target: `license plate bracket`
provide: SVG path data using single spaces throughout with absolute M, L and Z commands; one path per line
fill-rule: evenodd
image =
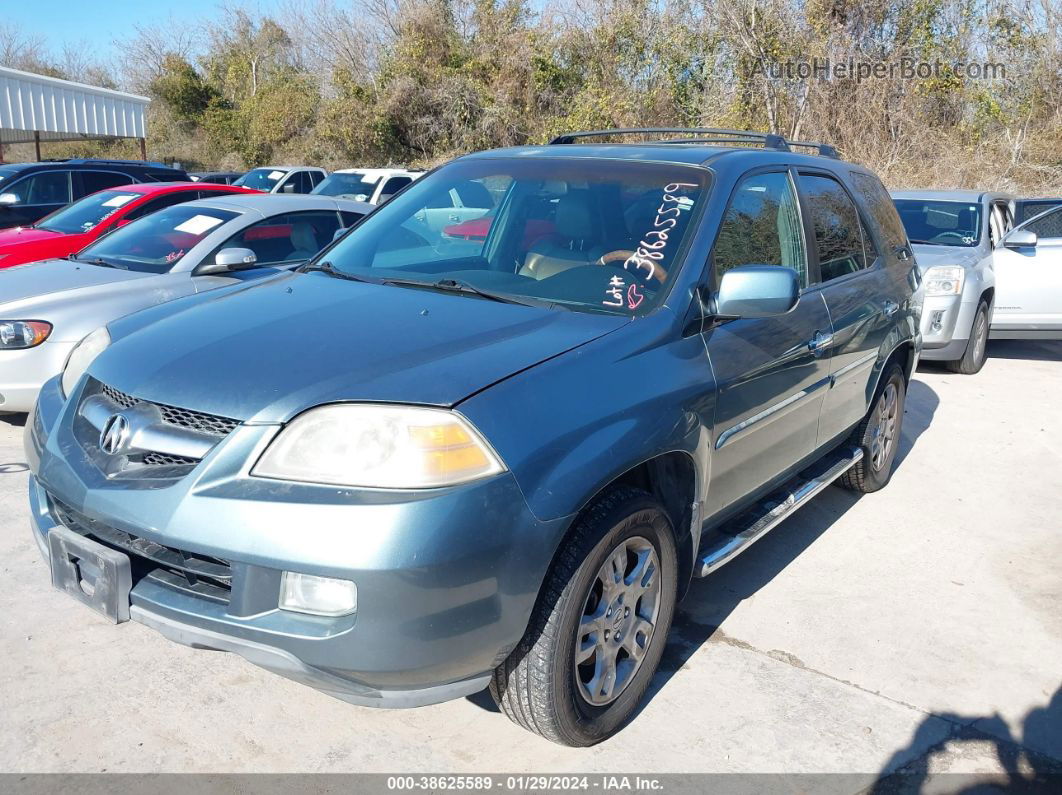
M 63 526 L 57 526 L 47 533 L 49 548 L 52 585 L 105 616 L 116 624 L 129 620 L 131 577 L 130 560 L 128 556 L 83 536 Z

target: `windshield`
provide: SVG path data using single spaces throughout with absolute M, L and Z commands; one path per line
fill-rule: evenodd
M 253 189 L 269 192 L 286 176 L 287 172 L 282 170 L 267 168 L 256 168 L 236 180 L 233 184 Z
M 313 189 L 310 193 L 331 196 L 339 196 L 348 197 L 358 201 L 367 201 L 372 194 L 379 177 L 361 173 L 351 173 L 332 173 Z
M 167 208 L 139 219 L 105 236 L 76 255 L 77 260 L 142 272 L 163 273 L 172 270 L 188 251 L 222 224 L 239 216 L 236 212 L 211 208 L 197 207 L 192 204 L 183 204 Z
M 977 246 L 981 233 L 981 210 L 979 204 L 947 201 L 930 201 L 918 199 L 895 199 L 895 204 L 911 243 L 969 247 Z
M 77 234 L 89 231 L 134 199 L 138 198 L 143 194 L 118 191 L 103 191 L 88 196 L 49 215 L 36 224 L 37 228 L 64 234 Z
M 0 167 L 0 184 L 6 179 L 11 177 L 18 173 L 17 169 L 8 168 Z
M 645 313 L 660 303 L 677 269 L 695 217 L 706 196 L 707 171 L 694 167 L 613 160 L 535 159 L 486 159 L 455 162 L 423 178 L 369 216 L 326 255 L 338 272 L 376 281 L 397 280 L 431 289 L 460 291 L 468 295 L 486 292 L 491 297 L 581 311 L 631 315 Z M 484 227 L 466 235 L 454 227 L 460 225 Z

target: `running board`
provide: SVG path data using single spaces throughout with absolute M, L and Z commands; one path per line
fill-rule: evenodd
M 839 449 L 804 470 L 780 489 L 773 492 L 752 508 L 726 523 L 717 532 L 721 537 L 714 534 L 710 545 L 702 549 L 698 556 L 700 565 L 698 576 L 703 577 L 723 566 L 799 509 L 863 458 L 863 449 L 856 447 Z

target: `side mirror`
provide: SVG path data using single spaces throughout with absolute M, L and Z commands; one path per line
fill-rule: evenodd
M 293 180 L 282 185 L 281 190 L 282 193 L 295 193 L 296 186 Z
M 8 192 L 0 194 L 0 205 L 12 205 L 20 203 L 21 199 L 19 195 L 15 193 Z
M 772 266 L 747 265 L 734 268 L 723 273 L 715 300 L 715 314 L 720 316 L 754 318 L 761 318 L 785 314 L 795 307 L 799 298 L 799 280 L 796 272 L 791 268 Z
M 1033 232 L 1029 230 L 1020 228 L 1011 231 L 1008 235 L 1005 236 L 1002 242 L 1005 247 L 1014 249 L 1019 248 L 1023 248 L 1036 247 L 1038 242 L 1038 236 Z
M 343 228 L 341 227 L 336 230 L 333 236 L 332 240 L 333 242 L 343 236 L 348 230 L 348 228 Z
M 225 248 L 218 252 L 213 263 L 203 264 L 197 271 L 197 275 L 217 274 L 253 268 L 257 261 L 256 255 L 251 249 L 235 247 L 233 248 Z

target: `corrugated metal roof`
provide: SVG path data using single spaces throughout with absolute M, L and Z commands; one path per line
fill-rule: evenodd
M 146 97 L 0 67 L 0 143 L 32 142 L 36 131 L 42 141 L 59 141 L 117 137 L 128 138 L 146 138 L 146 112 L 151 100 Z

